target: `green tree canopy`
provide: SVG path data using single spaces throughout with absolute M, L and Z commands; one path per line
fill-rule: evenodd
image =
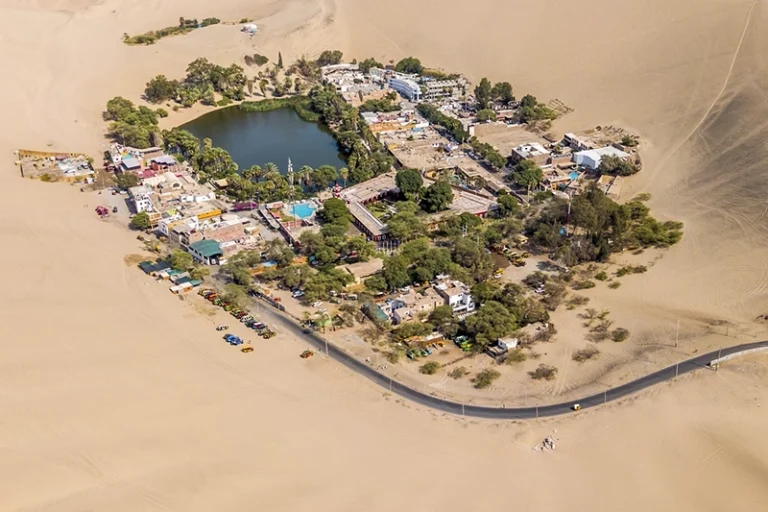
M 427 230 L 426 227 L 413 211 L 403 211 L 395 214 L 386 223 L 389 235 L 394 238 L 401 241 L 407 241 L 425 235 Z
M 194 260 L 191 254 L 185 251 L 177 250 L 172 252 L 170 262 L 172 267 L 177 270 L 186 271 L 190 270 L 194 265 Z
M 361 61 L 358 65 L 360 71 L 364 73 L 369 73 L 372 68 L 383 68 L 384 66 L 373 58 L 368 58 Z
M 529 160 L 523 160 L 515 166 L 512 172 L 512 179 L 518 186 L 526 188 L 529 190 L 536 187 L 543 180 L 543 172 L 535 163 Z
M 481 306 L 475 315 L 469 316 L 465 321 L 465 326 L 468 332 L 473 335 L 479 347 L 484 348 L 491 344 L 497 340 L 509 335 L 515 331 L 518 327 L 517 319 L 502 303 L 495 301 L 488 301 Z
M 172 153 L 177 153 L 182 155 L 188 160 L 193 162 L 200 151 L 201 141 L 190 132 L 186 130 L 176 127 L 168 131 L 163 131 L 163 137 L 166 148 Z
M 343 53 L 338 50 L 326 50 L 322 52 L 316 62 L 321 66 L 340 64 L 343 58 Z
M 211 138 L 205 138 L 203 141 L 202 149 L 197 158 L 197 167 L 199 175 L 203 181 L 207 180 L 225 178 L 236 173 L 238 169 L 237 165 L 232 159 L 230 154 L 222 148 L 213 146 Z
M 151 228 L 150 219 L 148 213 L 144 212 L 140 212 L 132 217 L 130 223 L 130 228 L 137 230 L 145 230 Z
M 479 110 L 476 115 L 477 122 L 493 121 L 497 120 L 496 119 L 496 114 L 492 109 L 484 108 L 486 109 Z
M 423 185 L 423 180 L 420 172 L 415 169 L 404 169 L 397 172 L 396 179 L 396 184 L 403 196 L 407 199 L 412 200 L 417 196 Z
M 123 190 L 128 190 L 129 188 L 137 186 L 139 183 L 139 179 L 137 175 L 131 172 L 121 172 L 115 174 L 116 183 L 119 188 Z
M 478 106 L 480 110 L 488 108 L 492 99 L 492 87 L 490 82 L 487 78 L 483 77 L 478 85 L 476 86 L 474 91 Z
M 496 100 L 507 106 L 515 100 L 513 93 L 513 88 L 509 82 L 499 82 L 494 85 L 491 92 L 492 97 Z
M 422 195 L 421 206 L 426 212 L 433 213 L 446 210 L 453 200 L 453 191 L 449 183 L 441 180 L 434 183 L 425 189 Z
M 608 155 L 601 158 L 598 170 L 601 174 L 605 174 L 623 176 L 629 176 L 638 172 L 639 168 L 631 162 L 620 157 L 612 155 Z
M 519 202 L 516 197 L 510 194 L 503 194 L 498 197 L 497 204 L 498 205 L 497 212 L 499 216 L 504 217 L 509 217 L 516 214 L 520 211 L 520 206 Z
M 334 224 L 340 224 L 346 226 L 350 223 L 352 217 L 344 200 L 337 198 L 330 198 L 323 203 L 323 208 L 318 213 L 318 215 L 324 222 Z
M 164 75 L 158 75 L 150 80 L 146 85 L 145 91 L 144 93 L 147 100 L 152 103 L 158 103 L 170 100 L 175 100 L 178 94 L 180 84 L 178 80 L 170 80 Z
M 419 59 L 412 57 L 406 57 L 399 61 L 395 66 L 395 71 L 402 73 L 413 74 L 418 74 L 422 73 L 424 69 Z

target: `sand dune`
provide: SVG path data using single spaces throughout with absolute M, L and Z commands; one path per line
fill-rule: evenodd
M 356 57 L 398 58 L 411 53 L 434 65 L 514 82 L 517 92 L 559 98 L 577 110 L 556 126 L 559 131 L 617 122 L 638 131 L 648 144 L 646 167 L 631 188 L 652 193 L 655 212 L 687 223 L 685 240 L 662 257 L 647 274 L 604 297 L 619 318 L 651 333 L 683 317 L 686 325 L 726 319 L 759 336 L 764 332 L 750 320 L 764 310 L 768 277 L 766 262 L 766 129 L 768 6 L 762 1 L 713 0 L 643 1 L 619 6 L 607 0 L 576 2 L 490 0 L 476 3 L 351 0 L 165 1 L 153 0 L 0 1 L 0 65 L 6 74 L 3 82 L 0 181 L 0 228 L 4 292 L 0 298 L 0 510 L 334 510 L 492 510 L 503 506 L 531 510 L 759 510 L 767 500 L 768 446 L 758 435 L 767 418 L 762 406 L 768 397 L 765 359 L 747 360 L 645 393 L 635 400 L 561 421 L 501 425 L 439 417 L 388 396 L 323 358 L 300 361 L 301 341 L 285 339 L 262 345 L 248 358 L 220 342 L 212 328 L 217 320 L 152 283 L 122 260 L 139 249 L 130 235 L 93 217 L 97 198 L 68 187 L 20 180 L 12 163 L 12 150 L 21 147 L 99 152 L 103 143 L 100 113 L 107 98 L 120 94 L 136 100 L 146 80 L 156 74 L 179 75 L 191 59 L 202 55 L 225 65 L 255 51 L 290 58 L 335 46 Z M 251 40 L 229 26 L 217 26 L 141 48 L 123 46 L 119 36 L 173 24 L 179 17 L 212 16 L 228 19 L 253 18 L 262 30 Z M 542 455 L 530 450 L 556 427 L 559 451 Z M 698 347 L 694 329 L 689 348 Z

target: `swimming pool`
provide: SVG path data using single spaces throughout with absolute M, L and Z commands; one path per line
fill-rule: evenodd
M 310 204 L 306 203 L 292 205 L 290 209 L 290 214 L 294 216 L 298 217 L 302 219 L 307 218 L 312 216 L 316 210 L 316 207 Z
M 569 177 L 571 180 L 572 181 L 576 180 L 580 175 L 580 173 L 575 171 L 574 171 L 570 173 L 569 172 Z

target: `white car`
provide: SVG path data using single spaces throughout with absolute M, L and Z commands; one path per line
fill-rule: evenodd
M 314 303 L 313 302 L 312 307 L 316 308 L 320 308 L 318 307 L 322 306 L 323 302 L 319 301 L 318 301 Z

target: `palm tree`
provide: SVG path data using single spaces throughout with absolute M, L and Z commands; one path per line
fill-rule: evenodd
M 345 188 L 346 186 L 349 175 L 349 171 L 348 168 L 344 167 L 342 167 L 338 172 L 339 175 L 343 181 Z
M 268 82 L 266 79 L 261 79 L 259 83 L 259 85 L 260 91 L 263 97 L 266 97 L 266 94 Z
M 313 168 L 307 165 L 304 165 L 299 169 L 298 174 L 300 178 L 300 181 L 303 177 L 303 181 L 305 185 L 308 185 L 310 180 L 311 175 L 313 171 Z
M 242 177 L 250 181 L 258 180 L 261 176 L 262 172 L 261 166 L 255 165 L 249 168 L 243 169 L 242 173 Z
M 264 168 L 265 174 L 279 173 L 279 169 L 277 165 L 273 162 L 269 162 L 265 164 Z

